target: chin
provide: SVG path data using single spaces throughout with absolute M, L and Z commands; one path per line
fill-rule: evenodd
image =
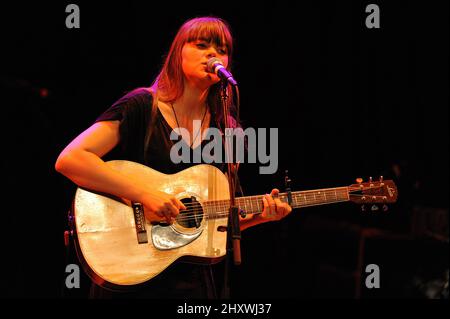
M 211 84 L 215 84 L 219 82 L 220 82 L 220 80 L 215 74 L 207 73 L 206 78 L 205 76 L 206 80 L 208 80 Z

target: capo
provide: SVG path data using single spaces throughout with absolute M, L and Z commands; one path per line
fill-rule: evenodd
M 291 205 L 292 205 L 292 195 L 290 186 L 291 180 L 288 176 L 288 170 L 285 170 L 285 189 L 287 194 L 288 204 Z

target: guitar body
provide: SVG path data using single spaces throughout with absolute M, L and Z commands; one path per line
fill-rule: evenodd
M 123 199 L 78 188 L 73 202 L 74 232 L 75 244 L 78 256 L 88 274 L 100 286 L 115 290 L 124 290 L 142 285 L 159 274 L 176 261 L 180 260 L 203 263 L 212 263 L 220 261 L 226 255 L 226 232 L 218 232 L 218 226 L 227 226 L 227 217 L 207 220 L 202 213 L 196 217 L 196 225 L 176 222 L 168 226 L 153 225 L 145 221 L 148 243 L 139 243 L 137 235 L 135 217 L 131 203 Z M 106 163 L 114 169 L 127 175 L 133 180 L 145 183 L 148 186 L 172 195 L 183 201 L 194 196 L 198 210 L 206 208 L 201 204 L 205 201 L 229 199 L 228 181 L 225 175 L 216 167 L 209 165 L 197 165 L 176 174 L 167 175 L 140 164 L 128 161 L 111 161 Z

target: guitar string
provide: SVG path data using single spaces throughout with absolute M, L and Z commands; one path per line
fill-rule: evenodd
M 301 193 L 292 194 L 294 201 L 300 201 L 300 205 L 296 206 L 301 207 L 316 206 L 320 203 L 325 204 L 339 202 L 344 202 L 350 200 L 347 198 L 338 200 L 337 190 L 341 193 L 343 192 L 343 188 L 338 189 L 333 189 L 333 191 L 329 191 L 331 189 L 324 189 L 328 190 L 328 196 L 334 196 L 336 200 L 332 201 L 328 200 L 325 202 L 317 199 L 317 195 L 322 195 L 326 200 L 327 192 L 323 190 L 301 192 Z M 243 205 L 247 206 L 249 203 L 253 209 L 253 204 L 257 205 L 258 210 L 263 210 L 265 206 L 261 206 L 261 200 L 263 196 L 259 195 L 245 197 Z M 212 208 L 218 209 L 221 208 L 229 208 L 229 200 L 218 200 L 216 201 L 209 201 L 204 203 L 207 207 L 209 203 L 214 203 Z M 196 214 L 202 212 L 206 212 L 208 218 L 208 212 L 198 203 L 186 203 L 185 206 L 193 208 L 200 206 L 199 208 L 193 209 L 187 209 L 187 212 Z M 359 187 L 360 188 L 348 188 L 344 188 L 346 197 L 352 196 L 357 197 L 369 196 L 371 195 L 351 194 L 351 192 L 365 190 L 367 189 Z M 175 219 L 178 221 L 198 220 L 198 216 L 182 216 Z M 217 212 L 209 213 L 209 216 L 214 218 L 221 217 L 222 212 Z M 287 193 L 280 193 L 279 195 L 280 199 L 287 198 Z M 377 188 L 381 188 L 381 186 L 367 188 L 373 190 Z M 301 204 L 302 198 L 305 203 Z M 227 211 L 224 216 L 228 215 Z M 253 201 L 257 200 L 257 202 Z
M 230 214 L 229 213 L 228 211 L 218 211 L 220 212 L 215 212 L 212 214 L 206 214 L 205 219 L 206 220 L 212 220 L 217 219 L 221 217 L 226 217 Z M 178 222 L 183 221 L 195 220 L 197 220 L 200 218 L 193 216 L 189 216 L 183 217 L 184 216 L 176 218 L 174 219 Z M 298 208 L 314 206 L 318 206 L 314 204 L 306 204 L 308 205 L 303 205 L 300 207 L 296 207 Z M 348 200 L 336 200 L 338 201 L 332 201 L 328 203 L 334 203 L 345 202 Z M 253 214 L 260 214 L 264 212 L 259 212 L 250 213 Z M 203 220 L 203 216 L 201 219 Z
M 213 219 L 219 217 L 223 214 L 228 215 L 228 211 L 222 212 L 224 211 L 215 211 L 212 213 L 207 211 L 207 209 L 200 208 L 200 209 L 185 210 L 181 212 L 194 213 L 198 213 L 205 212 L 206 214 L 205 218 L 208 219 Z M 199 218 L 195 216 L 185 216 L 181 215 L 182 216 L 174 219 L 177 221 L 196 220 Z M 312 202 L 310 203 L 305 203 L 298 205 L 293 208 L 300 208 L 314 206 L 318 206 L 319 201 L 316 203 Z M 340 199 L 340 200 L 336 198 L 336 200 L 329 201 L 325 202 L 321 202 L 323 205 L 328 204 L 340 202 L 346 202 L 349 200 L 347 199 Z M 257 211 L 259 212 L 248 213 L 251 214 L 259 214 L 263 212 Z M 213 207 L 216 208 L 230 208 L 225 206 L 219 207 Z M 362 197 L 364 195 L 354 195 Z M 261 205 L 259 203 L 258 209 L 259 209 Z M 264 209 L 263 205 L 260 209 Z
M 323 196 L 326 200 L 326 197 L 333 197 L 339 196 L 333 191 L 308 191 L 306 192 L 298 193 L 296 194 L 292 193 L 292 197 L 301 197 L 305 198 L 309 197 L 310 198 L 314 197 L 314 200 L 317 200 L 317 196 Z M 355 189 L 344 190 L 340 189 L 335 191 L 341 193 L 338 195 L 343 195 L 343 194 L 347 195 L 358 196 L 372 196 L 372 195 L 349 194 L 356 191 L 366 190 L 368 189 L 353 188 Z M 241 197 L 235 200 L 240 201 L 253 201 L 257 200 L 258 201 L 263 199 L 264 195 L 255 195 L 253 196 Z M 229 202 L 229 199 L 222 200 L 213 200 L 203 202 L 205 203 L 211 203 L 218 202 L 216 203 L 225 202 Z M 191 206 L 196 206 L 198 203 L 186 203 L 184 204 L 186 207 Z M 287 193 L 280 193 L 277 197 L 288 197 Z M 381 187 L 376 187 L 370 188 L 373 190 L 377 188 L 382 188 Z M 374 195 L 374 196 L 381 197 L 381 195 Z
M 312 199 L 311 196 L 309 200 L 304 196 L 293 196 L 294 200 L 301 203 L 297 206 L 306 206 L 301 204 L 303 202 L 307 205 L 313 205 L 323 203 L 321 204 L 326 204 L 330 202 L 334 202 L 335 200 L 344 201 L 349 201 L 348 197 L 339 199 L 340 196 L 333 196 L 336 198 L 330 198 L 330 200 L 323 201 L 316 198 Z M 204 203 L 207 210 L 208 208 L 216 209 L 229 207 L 229 200 L 224 200 L 223 203 L 219 204 L 208 205 L 208 201 Z M 203 206 L 199 203 L 194 203 L 191 205 L 185 205 L 192 209 L 182 210 L 193 213 L 199 212 L 204 210 Z M 255 205 L 259 208 L 261 205 L 261 201 L 254 202 L 250 203 L 247 200 L 247 203 L 242 203 L 241 206 L 251 206 Z M 364 195 L 355 194 L 351 196 L 357 197 L 361 197 L 361 199 Z M 281 200 L 286 199 L 282 195 Z M 380 195 L 376 197 L 381 197 Z
M 297 201 L 301 201 L 302 199 L 306 202 L 313 202 L 320 203 L 322 202 L 327 203 L 328 201 L 337 199 L 344 196 L 343 192 L 339 194 L 328 194 L 329 200 L 324 201 L 318 200 L 315 194 L 309 196 L 308 194 L 309 200 L 303 195 L 297 195 L 293 194 L 293 199 Z M 207 201 L 202 203 L 207 207 L 216 208 L 220 208 L 224 207 L 229 206 L 230 202 L 229 200 L 223 200 L 219 201 Z M 259 198 L 251 199 L 241 200 L 240 206 L 251 206 L 255 205 L 259 207 L 261 203 L 263 197 L 257 197 Z M 187 209 L 183 211 L 195 212 L 202 209 L 201 201 L 196 203 L 188 203 L 184 204 Z M 287 195 L 280 195 L 278 198 L 281 200 L 287 200 Z M 347 200 L 348 194 L 345 194 L 345 200 Z M 198 209 L 188 209 L 191 208 L 198 208 L 199 205 L 201 207 Z M 328 195 L 324 195 L 325 199 Z
M 302 200 L 302 199 L 306 202 L 315 202 L 319 203 L 324 201 L 316 198 L 319 197 L 323 197 L 327 203 L 328 201 L 327 197 L 331 199 L 341 197 L 345 195 L 346 198 L 350 195 L 355 197 L 372 196 L 370 195 L 352 194 L 346 192 L 339 191 L 339 194 L 334 192 L 328 193 L 322 192 L 321 194 L 317 193 L 310 194 L 312 193 L 304 194 L 306 193 L 296 194 L 292 194 L 293 199 L 298 200 Z M 258 195 L 254 195 L 256 196 L 243 197 L 237 200 L 243 206 L 251 205 L 251 206 L 259 204 L 263 197 L 264 196 Z M 224 200 L 216 200 L 206 201 L 202 204 L 213 206 L 229 205 L 230 199 Z M 187 208 L 196 206 L 201 205 L 201 202 L 197 202 L 195 203 L 186 203 L 183 205 Z M 287 198 L 287 194 L 283 193 L 277 197 L 283 199 Z M 372 195 L 378 197 L 383 197 L 380 195 Z

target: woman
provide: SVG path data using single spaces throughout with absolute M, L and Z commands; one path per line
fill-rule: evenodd
M 222 19 L 211 17 L 202 17 L 189 20 L 180 28 L 172 44 L 161 71 L 150 88 L 137 89 L 123 97 L 97 119 L 95 123 L 71 142 L 62 152 L 55 163 L 55 169 L 81 187 L 110 194 L 143 204 L 146 219 L 152 222 L 164 222 L 172 223 L 181 210 L 186 208 L 181 201 L 174 197 L 145 185 L 140 185 L 106 165 L 102 158 L 106 155 L 110 156 L 116 152 L 118 157 L 147 165 L 163 173 L 173 174 L 195 164 L 188 163 L 174 163 L 170 158 L 170 150 L 174 143 L 170 138 L 171 131 L 176 128 L 185 128 L 190 134 L 191 139 L 186 141 L 192 151 L 206 141 L 202 141 L 203 132 L 210 127 L 221 127 L 224 119 L 220 105 L 220 79 L 214 74 L 207 71 L 206 63 L 211 57 L 219 58 L 228 69 L 231 64 L 233 42 L 229 27 Z M 280 219 L 290 213 L 291 207 L 277 199 L 278 190 L 274 189 L 270 195 L 265 196 L 263 213 L 240 220 L 240 226 L 242 230 L 254 225 Z M 193 120 L 201 121 L 200 129 L 194 130 Z M 212 163 L 223 170 L 227 166 L 219 163 Z M 232 90 L 228 89 L 229 101 L 233 101 Z M 235 120 L 231 119 L 234 126 L 238 125 Z M 169 285 L 166 280 L 163 285 Z M 155 293 L 156 297 L 163 295 Z

